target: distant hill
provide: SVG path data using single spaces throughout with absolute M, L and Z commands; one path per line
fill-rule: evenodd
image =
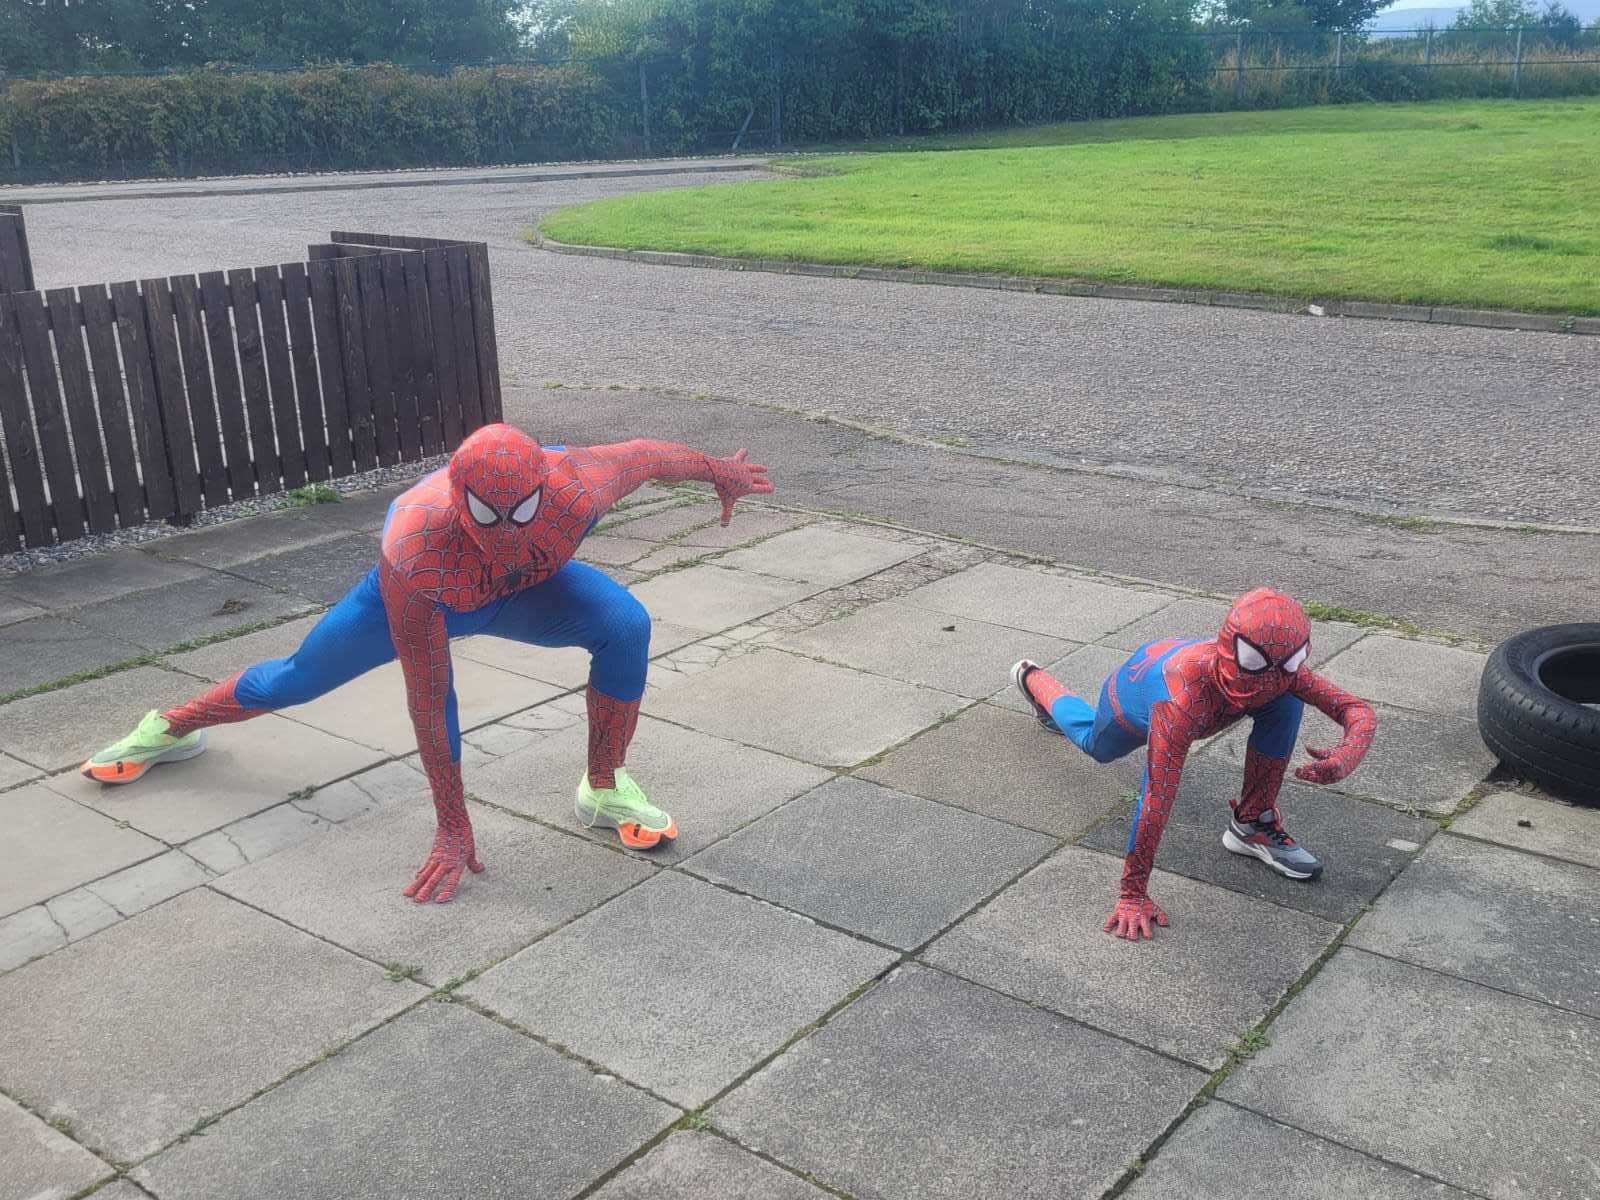
M 1422 29 L 1430 25 L 1441 29 L 1450 25 L 1467 4 L 1431 7 L 1390 8 L 1376 15 L 1367 25 L 1368 30 L 1381 36 L 1385 33 Z M 1587 27 L 1600 19 L 1600 0 L 1563 0 L 1564 7 L 1575 14 Z

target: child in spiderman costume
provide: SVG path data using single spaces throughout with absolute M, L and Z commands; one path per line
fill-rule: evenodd
M 726 525 L 738 497 L 773 491 L 764 466 L 746 461 L 746 452 L 718 459 L 675 443 L 642 440 L 585 448 L 544 447 L 513 426 L 489 425 L 468 436 L 447 464 L 398 497 L 388 511 L 378 565 L 317 623 L 293 656 L 256 664 L 177 708 L 148 714 L 133 733 L 85 762 L 83 774 L 108 785 L 132 782 L 157 763 L 188 759 L 203 751 L 203 729 L 309 701 L 398 656 L 402 665 L 408 705 L 439 821 L 432 850 L 404 893 L 419 902 L 452 900 L 465 871 L 482 872 L 463 795 L 458 718 L 448 645 L 450 637 L 488 634 L 548 647 L 582 646 L 593 656 L 587 693 L 588 769 L 577 790 L 576 813 L 585 826 L 615 828 L 624 844 L 643 850 L 678 834 L 671 816 L 652 805 L 622 765 L 637 722 L 647 672 L 650 618 L 636 598 L 600 570 L 571 560 L 580 543 L 611 506 L 647 481 L 701 481 L 715 486 Z
M 1306 667 L 1311 627 L 1302 606 L 1282 592 L 1260 587 L 1236 600 L 1214 643 L 1172 638 L 1144 644 L 1103 684 L 1097 708 L 1072 694 L 1036 664 L 1024 659 L 1012 668 L 1012 679 L 1046 729 L 1064 734 L 1099 763 L 1111 762 L 1145 745 L 1148 757 L 1128 843 L 1119 896 L 1104 930 L 1130 940 L 1153 937 L 1152 924 L 1168 925 L 1167 915 L 1146 893 L 1157 848 L 1176 795 L 1186 755 L 1194 742 L 1216 734 L 1248 714 L 1252 719 L 1242 793 L 1221 840 L 1229 852 L 1258 858 L 1292 880 L 1314 880 L 1321 874 L 1322 863 L 1285 833 L 1275 803 L 1307 702 L 1343 726 L 1343 738 L 1331 749 L 1307 748 L 1313 760 L 1296 769 L 1296 777 L 1310 783 L 1329 784 L 1349 776 L 1367 752 L 1377 727 L 1372 705 L 1343 691 Z

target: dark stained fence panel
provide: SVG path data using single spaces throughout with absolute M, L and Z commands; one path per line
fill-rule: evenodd
M 20 334 L 18 306 L 13 298 L 0 295 L 0 428 L 4 433 L 11 477 L 17 490 L 19 525 L 29 546 L 49 544 L 53 539 L 53 523 L 46 497 L 41 456 L 27 399 L 24 359 Z
M 44 295 L 50 318 L 51 339 L 53 343 L 77 491 L 81 496 L 89 531 L 95 533 L 112 532 L 116 527 L 114 501 L 100 436 L 93 385 L 81 331 L 83 321 L 74 288 L 49 289 Z
M 223 453 L 220 429 L 212 386 L 203 320 L 201 313 L 199 285 L 193 277 L 175 277 L 170 281 L 190 419 L 194 437 L 205 502 L 208 507 L 222 505 L 229 501 L 229 482 Z
M 148 513 L 151 519 L 173 516 L 185 517 L 202 511 L 204 499 L 196 438 L 185 388 L 171 280 L 153 278 L 141 286 L 131 283 L 112 284 L 111 290 L 124 361 L 128 364 L 129 402 L 141 464 Z
M 311 250 L 308 262 L 103 285 L 0 294 L 0 553 L 165 518 L 181 519 L 232 501 L 445 452 L 502 410 L 486 250 L 482 244 L 388 235 L 338 235 Z
M 310 286 L 305 264 L 291 263 L 280 267 L 302 441 L 305 478 L 311 481 L 323 481 L 330 478 L 328 456 L 328 430 L 324 422 L 322 397 L 313 327 Z
M 87 528 L 77 486 L 77 475 L 59 381 L 52 352 L 48 315 L 41 292 L 22 292 L 15 295 L 28 389 L 49 487 L 50 502 L 57 540 L 72 540 L 84 535 Z
M 123 528 L 144 522 L 145 517 L 144 500 L 117 343 L 117 329 L 107 289 L 102 284 L 79 288 L 84 334 L 88 347 L 99 414 L 99 421 L 111 475 L 117 520 Z

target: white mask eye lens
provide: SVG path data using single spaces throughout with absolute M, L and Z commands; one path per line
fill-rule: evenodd
M 1237 660 L 1240 667 L 1247 672 L 1258 672 L 1265 669 L 1269 664 L 1265 656 L 1253 645 L 1241 637 L 1235 637 L 1235 651 Z
M 1309 644 L 1303 646 L 1292 655 L 1282 665 L 1282 670 L 1288 674 L 1295 674 L 1305 662 L 1309 652 Z
M 488 505 L 467 489 L 466 496 L 469 511 L 475 522 L 481 526 L 487 527 L 492 526 L 500 520 L 499 515 Z
M 517 506 L 512 512 L 510 518 L 513 523 L 519 526 L 523 526 L 529 523 L 534 517 L 538 509 L 540 500 L 540 492 L 536 491 Z

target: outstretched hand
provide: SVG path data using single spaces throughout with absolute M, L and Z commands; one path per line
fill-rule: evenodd
M 1165 927 L 1169 924 L 1167 914 L 1149 897 L 1128 898 L 1123 896 L 1117 902 L 1104 927 L 1105 931 L 1117 937 L 1137 941 L 1141 936 L 1148 940 L 1153 939 L 1152 919 L 1156 925 Z
M 1342 744 L 1331 748 L 1307 747 L 1307 752 L 1314 761 L 1303 764 L 1295 772 L 1296 778 L 1312 784 L 1330 784 L 1346 778 L 1358 764 L 1361 757 L 1360 753 L 1352 753 Z
M 729 458 L 711 459 L 712 481 L 722 505 L 721 524 L 725 526 L 730 522 L 735 502 L 747 494 L 770 494 L 775 490 L 767 475 L 767 468 L 762 464 L 747 462 L 747 450 L 741 449 Z

